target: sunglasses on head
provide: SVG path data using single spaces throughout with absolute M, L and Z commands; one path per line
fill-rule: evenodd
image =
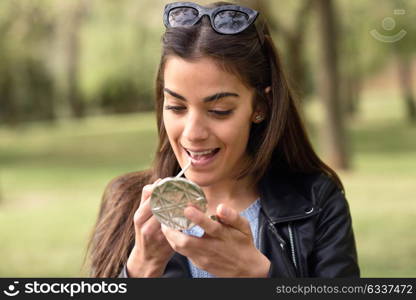
M 164 12 L 164 23 L 167 28 L 176 27 L 192 26 L 199 22 L 203 16 L 208 16 L 210 20 L 212 28 L 218 33 L 223 34 L 237 34 L 243 31 L 256 21 L 259 14 L 260 13 L 255 10 L 237 5 L 226 5 L 210 8 L 204 7 L 191 2 L 175 2 L 175 3 L 166 4 Z M 261 44 L 263 43 L 264 37 L 261 29 L 258 28 L 257 21 L 255 24 Z

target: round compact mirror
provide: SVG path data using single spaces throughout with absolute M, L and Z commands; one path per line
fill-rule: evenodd
M 195 207 L 205 213 L 207 209 L 207 200 L 201 188 L 196 184 L 187 179 L 178 176 L 176 177 L 168 177 L 163 179 L 156 184 L 153 189 L 150 200 L 150 204 L 153 215 L 163 224 L 171 228 L 179 230 L 185 230 L 190 228 L 195 225 L 188 219 L 184 215 L 184 209 L 190 205 Z

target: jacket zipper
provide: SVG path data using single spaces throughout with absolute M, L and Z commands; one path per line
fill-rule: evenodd
M 268 225 L 270 229 L 278 240 L 279 240 L 280 246 L 282 250 L 284 250 L 286 243 L 280 236 L 277 232 L 276 229 L 271 221 L 268 221 Z
M 297 269 L 297 263 L 295 250 L 295 246 L 293 234 L 291 223 L 288 223 L 288 229 L 290 242 L 291 250 L 292 257 L 293 263 L 296 269 Z
M 273 232 L 274 236 L 279 240 L 280 246 L 282 250 L 282 253 L 285 252 L 286 244 L 285 240 L 281 238 L 272 222 L 268 221 L 268 225 L 269 229 Z M 296 277 L 296 269 L 293 269 L 293 267 L 290 262 L 290 258 L 289 258 L 284 255 L 283 254 L 284 263 L 286 264 L 286 268 L 289 273 L 292 274 L 293 277 Z M 290 272 L 289 270 L 291 270 L 292 269 L 294 271 Z
M 286 266 L 286 270 L 292 275 L 290 276 L 296 277 L 296 268 L 293 268 L 293 264 L 291 262 L 289 253 L 286 251 L 287 245 L 286 241 L 282 238 L 275 228 L 275 224 L 270 220 L 266 214 L 263 214 L 265 218 L 265 222 L 269 230 L 271 230 L 274 236 L 279 242 L 282 252 L 283 260 Z M 260 238 L 260 245 L 262 245 L 262 241 Z M 262 234 L 260 234 L 260 237 L 262 237 Z M 283 252 L 287 254 L 283 254 L 283 253 Z M 263 227 L 262 230 L 264 230 Z

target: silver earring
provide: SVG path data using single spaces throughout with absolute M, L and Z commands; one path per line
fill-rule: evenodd
M 255 118 L 255 120 L 259 122 L 263 120 L 263 116 L 261 115 L 257 115 Z

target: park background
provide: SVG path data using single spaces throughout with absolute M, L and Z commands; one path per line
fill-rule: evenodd
M 144 169 L 150 166 L 157 141 L 153 99 L 155 73 L 160 57 L 160 39 L 163 32 L 162 13 L 166 1 L 136 0 L 1 0 L 0 5 L 0 277 L 76 277 L 88 275 L 82 267 L 88 239 L 97 216 L 103 190 L 112 178 L 123 173 Z M 416 195 L 416 59 L 416 3 L 410 0 L 396 1 L 301 0 L 281 1 L 254 0 L 241 2 L 262 11 L 272 26 L 272 34 L 292 82 L 298 93 L 303 114 L 315 148 L 325 161 L 337 170 L 344 184 L 352 215 L 362 275 L 366 277 L 416 277 Z M 196 1 L 202 5 L 211 1 Z

